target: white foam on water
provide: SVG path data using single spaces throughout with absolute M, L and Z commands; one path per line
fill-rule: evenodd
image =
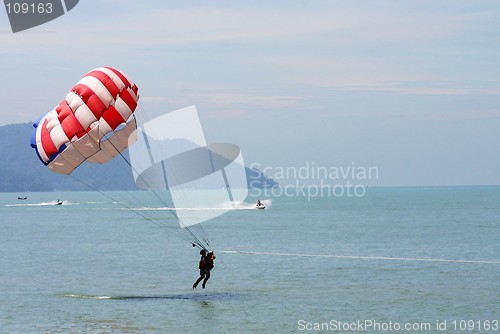
M 326 254 L 304 253 L 294 253 L 272 252 L 245 251 L 237 250 L 218 250 L 217 253 L 234 254 L 263 255 L 276 256 L 312 257 L 331 258 L 345 259 L 368 260 L 379 260 L 402 261 L 410 261 L 433 262 L 467 263 L 486 264 L 490 264 L 499 265 L 500 261 L 484 260 L 455 259 L 427 258 L 418 258 L 396 257 L 374 256 L 365 256 L 343 255 Z

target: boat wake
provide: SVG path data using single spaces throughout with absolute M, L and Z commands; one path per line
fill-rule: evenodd
M 232 202 L 226 202 L 217 207 L 148 207 L 130 208 L 130 210 L 137 211 L 212 211 L 225 210 L 223 211 L 236 210 L 252 210 L 256 208 L 255 203 L 249 203 L 241 202 L 234 204 L 234 206 Z M 272 205 L 272 200 L 262 200 L 261 202 L 268 208 Z M 129 210 L 129 208 L 122 208 L 125 210 Z
M 362 260 L 369 260 L 406 261 L 429 262 L 437 262 L 483 264 L 500 265 L 500 261 L 490 260 L 464 259 L 454 259 L 432 258 L 391 257 L 381 256 L 367 256 L 345 255 L 326 254 L 308 253 L 295 253 L 273 252 L 246 251 L 240 250 L 217 250 L 218 253 L 233 254 L 259 255 L 276 256 L 310 257 L 325 258 L 347 259 Z
M 63 203 L 59 204 L 58 205 L 58 201 L 56 200 L 52 201 L 36 203 L 31 203 L 11 204 L 7 204 L 4 206 L 9 207 L 18 207 L 43 206 L 66 205 L 77 205 L 80 203 L 74 203 L 64 200 L 66 201 L 60 201 Z

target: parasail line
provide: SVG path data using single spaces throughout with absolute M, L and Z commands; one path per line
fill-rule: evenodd
M 90 189 L 99 193 L 109 199 L 115 202 L 126 209 L 131 211 L 138 215 L 147 221 L 148 221 L 161 228 L 167 229 L 175 235 L 186 242 L 193 243 L 193 240 L 188 239 L 178 232 L 173 228 L 165 224 L 160 224 L 162 223 L 156 221 L 152 218 L 140 212 L 140 211 L 128 206 L 121 202 L 117 200 L 111 196 L 88 183 L 80 179 L 72 174 L 69 174 L 70 177 L 86 186 Z M 157 214 L 157 218 L 162 219 L 164 218 L 158 215 Z M 198 247 L 203 248 L 203 246 L 196 243 Z
M 176 211 L 175 211 L 175 207 L 172 207 L 174 210 L 171 211 L 172 213 L 177 219 L 182 227 L 186 229 L 190 234 L 195 241 L 190 241 L 193 245 L 196 244 L 199 248 L 208 250 L 213 248 L 212 247 L 206 233 L 201 224 L 198 225 L 199 230 L 201 230 L 203 237 L 203 241 L 188 227 L 178 215 Z M 153 188 L 145 178 L 132 166 L 131 162 L 127 160 L 123 154 L 119 152 L 121 157 L 138 176 L 145 185 L 149 187 L 156 198 L 164 205 L 168 208 L 171 208 L 168 203 L 166 203 L 163 199 L 157 192 L 152 189 Z M 140 101 L 138 104 L 141 109 L 146 116 L 144 119 L 151 119 L 147 114 L 147 112 Z M 165 167 L 162 163 L 163 172 L 165 173 Z M 144 138 L 147 143 L 147 137 L 145 134 Z M 151 155 L 149 159 L 152 159 Z M 166 176 L 164 176 L 164 177 L 166 181 Z M 148 153 L 151 154 L 151 152 Z
M 199 248 L 206 249 L 211 248 L 205 234 L 205 239 L 206 245 L 199 239 L 189 227 L 184 225 L 184 224 L 175 211 L 176 210 L 169 210 L 173 216 L 181 222 L 181 223 L 191 235 L 194 241 L 183 238 L 182 239 L 192 244 L 196 244 Z M 111 146 L 116 150 L 122 159 L 133 171 L 137 173 L 144 183 L 150 188 L 152 187 L 137 171 L 133 166 L 130 161 L 128 161 L 121 151 L 110 141 Z M 164 205 L 168 208 L 172 208 L 155 190 L 151 190 L 155 197 Z M 149 219 L 144 215 L 140 214 L 142 217 L 152 221 L 153 220 Z M 125 207 L 131 210 L 135 212 L 131 207 Z M 161 224 L 154 223 L 158 226 Z M 176 234 L 179 236 L 181 234 Z
M 218 253 L 231 254 L 259 255 L 280 256 L 310 257 L 330 258 L 345 259 L 375 260 L 405 261 L 435 262 L 463 263 L 482 264 L 487 264 L 500 265 L 500 261 L 488 260 L 477 260 L 455 259 L 429 258 L 415 258 L 397 257 L 375 256 L 365 256 L 343 255 L 328 254 L 306 253 L 295 253 L 273 252 L 245 251 L 239 250 L 217 250 Z
M 129 163 L 122 153 L 132 143 L 128 140 L 137 128 L 137 120 L 135 112 L 139 100 L 138 87 L 127 75 L 117 68 L 107 66 L 94 69 L 83 76 L 71 89 L 64 99 L 58 105 L 34 122 L 34 128 L 30 140 L 30 145 L 43 164 L 53 172 L 68 175 L 85 162 L 98 163 L 105 163 L 120 154 L 125 162 Z M 161 218 L 160 213 L 154 212 L 150 218 L 125 204 L 118 202 L 122 206 L 159 226 L 169 229 L 184 240 L 192 242 L 168 225 L 169 221 Z M 74 179 L 113 200 L 112 196 L 104 193 L 95 187 L 72 175 Z M 205 248 L 203 243 L 189 228 L 188 230 L 197 245 L 201 248 Z M 157 193 L 153 192 L 165 206 L 169 206 Z M 180 221 L 177 212 L 171 211 L 174 216 Z

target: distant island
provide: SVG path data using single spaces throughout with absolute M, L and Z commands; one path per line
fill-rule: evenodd
M 131 190 L 138 189 L 134 182 L 131 169 L 122 158 L 118 157 L 105 164 L 96 164 L 84 163 L 69 176 L 53 173 L 41 163 L 29 143 L 33 128 L 32 123 L 0 125 L 0 154 L 2 158 L 0 162 L 0 192 L 25 192 L 48 191 L 85 191 L 94 190 L 98 191 L 113 190 Z M 277 182 L 267 177 L 258 169 L 245 167 L 249 188 L 270 188 L 278 186 Z M 124 151 L 124 155 L 128 160 L 128 152 Z

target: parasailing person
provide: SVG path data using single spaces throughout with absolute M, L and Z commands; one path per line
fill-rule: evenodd
M 206 251 L 207 250 L 204 249 L 200 250 L 200 252 L 201 257 L 199 263 L 200 276 L 193 285 L 193 289 L 195 289 L 200 282 L 205 278 L 206 273 L 205 269 L 206 259 Z
M 213 270 L 214 265 L 214 261 L 216 257 L 213 251 L 208 253 L 207 253 L 205 249 L 201 249 L 200 252 L 201 257 L 199 262 L 200 276 L 197 280 L 193 285 L 193 290 L 194 288 L 195 290 L 199 283 L 203 280 L 202 288 L 204 289 L 208 280 L 210 277 L 210 272 L 212 268 Z

